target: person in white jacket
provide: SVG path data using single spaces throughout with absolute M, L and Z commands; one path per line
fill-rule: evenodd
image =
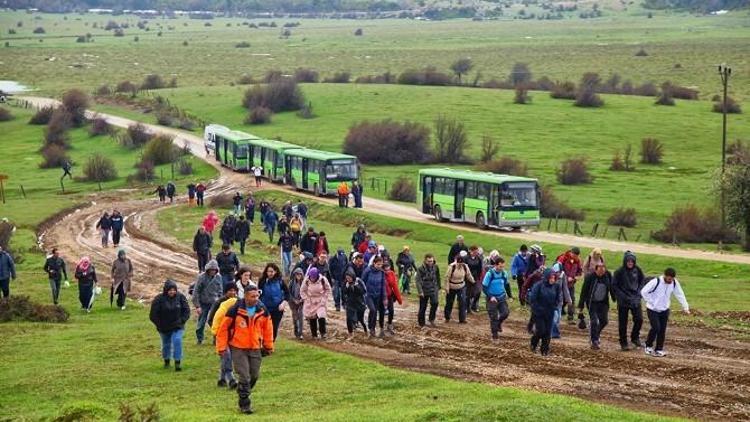
M 665 340 L 666 331 L 670 310 L 670 304 L 672 295 L 674 295 L 680 303 L 685 314 L 690 314 L 689 306 L 684 293 L 676 277 L 676 271 L 672 268 L 667 268 L 662 276 L 657 277 L 649 281 L 641 290 L 641 295 L 646 303 L 647 310 L 647 314 L 651 327 L 646 342 L 645 353 L 650 356 L 661 357 L 666 355 L 663 349 Z M 656 340 L 656 347 L 654 348 L 654 340 Z

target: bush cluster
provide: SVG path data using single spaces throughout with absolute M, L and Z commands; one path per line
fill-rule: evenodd
M 364 121 L 350 127 L 344 143 L 344 153 L 357 156 L 362 163 L 369 164 L 411 164 L 428 162 L 432 158 L 428 148 L 429 140 L 429 129 L 422 124 L 410 122 L 400 123 L 387 119 L 379 122 Z
M 582 157 L 568 159 L 562 162 L 560 169 L 557 170 L 557 180 L 562 184 L 567 185 L 571 185 L 591 183 L 593 180 L 593 176 L 589 173 L 586 159 Z
M 526 163 L 522 161 L 509 156 L 503 156 L 498 159 L 490 161 L 480 164 L 477 168 L 478 170 L 500 174 L 519 176 L 528 176 L 528 168 Z
M 273 113 L 269 108 L 262 106 L 256 106 L 250 110 L 246 119 L 245 118 L 245 123 L 255 125 L 262 124 L 266 124 L 271 122 Z
M 89 157 L 83 168 L 84 177 L 86 181 L 97 182 L 103 182 L 116 179 L 118 174 L 114 162 L 109 158 L 99 153 L 96 153 Z
M 388 199 L 405 202 L 416 202 L 416 189 L 414 181 L 405 176 L 400 176 L 393 184 L 388 194 Z
M 581 221 L 585 219 L 585 214 L 583 211 L 574 209 L 566 202 L 557 198 L 550 186 L 542 186 L 540 190 L 540 212 L 542 217 L 547 218 L 556 218 L 569 219 L 577 221 Z
M 62 323 L 67 321 L 69 317 L 68 312 L 62 307 L 58 305 L 49 305 L 32 302 L 28 296 L 11 296 L 11 297 L 0 299 L 0 322 L 19 321 L 42 322 Z
M 670 243 L 674 242 L 679 243 L 683 242 L 688 243 L 716 243 L 720 241 L 730 242 L 738 240 L 736 233 L 730 230 L 721 231 L 721 220 L 716 210 L 712 209 L 706 209 L 702 211 L 693 205 L 688 205 L 683 207 L 675 209 L 665 222 L 662 229 L 653 233 L 652 237 L 657 240 L 663 242 Z
M 630 228 L 637 226 L 637 213 L 635 208 L 625 208 L 621 207 L 614 210 L 607 220 L 607 224 L 614 226 L 622 226 Z
M 37 110 L 35 114 L 29 119 L 29 124 L 40 125 L 44 125 L 48 124 L 55 109 L 53 106 L 49 105 L 50 106 L 45 106 Z
M 248 109 L 253 109 L 257 107 L 264 107 L 274 112 L 289 111 L 299 110 L 305 103 L 304 96 L 295 81 L 287 79 L 282 79 L 271 83 L 264 86 L 256 85 L 246 91 L 243 101 L 243 106 Z

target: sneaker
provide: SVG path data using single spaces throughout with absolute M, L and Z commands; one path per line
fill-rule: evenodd
M 641 348 L 645 346 L 645 345 L 643 342 L 639 340 L 635 340 L 630 343 L 635 347 L 633 348 Z
M 499 344 L 500 340 L 499 337 L 495 336 L 492 336 L 491 338 L 491 342 L 494 344 Z
M 230 390 L 231 388 L 232 390 L 236 389 L 238 384 L 237 384 L 236 380 L 232 379 L 233 380 L 230 380 L 228 385 Z
M 653 352 L 653 356 L 658 357 L 665 357 L 667 353 L 661 350 L 656 350 Z
M 391 336 L 395 335 L 393 324 L 388 324 L 386 331 L 387 334 Z
M 592 342 L 591 347 L 592 350 L 600 350 L 600 347 L 598 342 Z
M 653 356 L 654 354 L 654 349 L 651 347 L 645 347 L 644 352 L 647 355 Z
M 626 352 L 630 350 L 629 346 L 626 344 L 622 345 L 621 346 L 621 351 Z
M 126 306 L 123 305 L 120 309 L 123 311 L 126 309 Z
M 369 336 L 370 338 L 374 338 L 376 337 L 375 332 L 376 331 L 373 330 L 369 331 Z
M 543 350 L 542 352 L 541 350 L 541 355 L 547 357 L 545 356 L 549 356 L 549 350 Z
M 432 321 L 428 321 L 430 322 L 428 323 L 431 328 L 436 328 L 437 326 L 434 320 L 430 320 Z
M 339 307 L 337 307 L 335 308 L 336 312 L 340 312 L 341 310 L 341 308 Z
M 219 379 L 217 383 L 217 387 L 222 388 L 228 387 L 227 386 L 227 382 L 223 379 Z
M 244 414 L 253 414 L 254 411 L 253 411 L 252 407 L 248 406 L 240 409 L 240 412 Z
M 327 333 L 323 333 L 320 337 L 322 340 L 326 340 L 328 338 Z
M 175 361 L 175 371 L 178 372 L 182 371 L 181 364 L 181 362 L 179 361 Z
M 385 333 L 383 329 L 380 329 L 378 337 L 381 338 L 385 338 Z

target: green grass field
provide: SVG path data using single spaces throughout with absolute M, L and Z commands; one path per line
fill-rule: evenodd
M 636 83 L 672 81 L 698 88 L 706 99 L 719 91 L 720 82 L 714 65 L 726 61 L 737 69 L 733 78 L 732 93 L 743 98 L 747 97 L 750 75 L 745 69 L 748 63 L 748 12 L 741 10 L 722 16 L 697 16 L 667 11 L 653 11 L 654 19 L 646 19 L 646 12 L 635 5 L 628 11 L 605 10 L 603 18 L 583 20 L 571 17 L 558 21 L 512 20 L 512 16 L 498 21 L 474 22 L 466 19 L 428 22 L 408 20 L 301 20 L 301 26 L 292 29 L 289 39 L 280 36 L 284 19 L 276 19 L 278 28 L 250 29 L 243 19 L 214 19 L 207 28 L 204 21 L 185 19 L 155 19 L 148 22 L 149 31 L 137 29 L 135 16 L 61 15 L 4 12 L 0 17 L 1 40 L 10 46 L 3 50 L 4 78 L 22 81 L 46 92 L 58 93 L 72 86 L 93 87 L 126 79 L 140 81 L 148 73 L 175 75 L 182 86 L 227 85 L 246 73 L 258 76 L 270 68 L 291 72 L 298 67 L 314 68 L 326 76 L 338 71 L 349 71 L 355 76 L 393 72 L 430 65 L 447 72 L 450 64 L 459 57 L 472 57 L 476 70 L 481 72 L 483 81 L 493 78 L 505 79 L 515 61 L 528 63 L 536 77 L 546 76 L 554 80 L 578 80 L 583 72 L 594 71 L 606 77 L 614 72 Z M 129 24 L 124 37 L 115 37 L 103 28 L 109 19 Z M 76 36 L 92 34 L 94 43 L 76 43 Z M 633 57 L 642 46 L 648 53 L 648 57 Z M 31 32 L 40 25 L 47 31 L 42 36 Z M 356 28 L 362 28 L 365 34 L 359 38 L 353 35 Z M 250 48 L 234 48 L 242 41 L 251 43 Z

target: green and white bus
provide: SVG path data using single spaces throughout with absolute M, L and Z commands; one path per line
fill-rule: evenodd
M 348 182 L 351 190 L 351 182 L 358 180 L 359 176 L 359 164 L 357 158 L 351 155 L 306 149 L 291 149 L 285 151 L 286 167 L 286 173 L 284 183 L 291 185 L 299 189 L 312 192 L 317 195 L 336 195 L 339 184 L 343 181 Z
M 249 168 L 256 166 L 261 166 L 264 170 L 264 176 L 269 180 L 276 182 L 283 182 L 285 173 L 285 152 L 292 149 L 302 149 L 300 146 L 280 141 L 263 139 L 249 139 L 250 149 L 250 161 Z
M 476 224 L 479 228 L 494 227 L 508 227 L 516 229 L 526 226 L 538 226 L 540 222 L 540 197 L 537 179 L 491 173 L 449 169 L 423 169 L 419 171 L 418 192 L 419 209 L 425 214 L 430 214 L 440 221 L 470 222 Z
M 212 134 L 215 144 L 215 158 L 223 165 L 237 171 L 248 171 L 251 167 L 249 158 L 250 156 L 250 141 L 258 138 L 253 135 L 238 131 L 215 129 Z

